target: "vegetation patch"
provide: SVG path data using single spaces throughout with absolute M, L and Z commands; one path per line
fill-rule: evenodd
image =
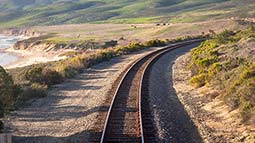
M 189 67 L 192 72 L 192 77 L 189 82 L 196 87 L 200 87 L 204 86 L 208 84 L 221 91 L 222 98 L 227 105 L 234 110 L 239 108 L 240 114 L 245 123 L 255 123 L 251 121 L 255 116 L 255 63 L 252 59 L 254 55 L 249 54 L 254 47 L 243 47 L 244 42 L 248 45 L 254 43 L 254 40 L 248 40 L 255 36 L 255 30 L 253 26 L 252 26 L 246 30 L 240 31 L 231 31 L 225 30 L 224 32 L 211 36 L 211 38 L 204 42 L 197 48 L 191 51 L 191 61 Z

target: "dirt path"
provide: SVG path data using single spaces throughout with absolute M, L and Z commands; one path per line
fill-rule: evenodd
M 104 121 L 98 121 L 97 118 L 102 110 L 106 111 L 108 107 L 104 107 L 103 104 L 106 99 L 112 97 L 107 97 L 107 92 L 111 87 L 111 85 L 125 67 L 130 63 L 141 56 L 155 49 L 154 47 L 140 52 L 112 59 L 108 62 L 104 62 L 84 71 L 85 72 L 75 78 L 76 79 L 69 80 L 64 83 L 54 87 L 46 98 L 39 99 L 32 103 L 32 105 L 11 113 L 6 122 L 7 127 L 13 132 L 14 138 L 14 143 L 54 143 L 74 143 L 87 142 L 88 136 L 97 132 L 95 124 L 101 123 Z

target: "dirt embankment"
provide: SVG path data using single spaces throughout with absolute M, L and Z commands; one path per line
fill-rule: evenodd
M 189 54 L 179 57 L 176 61 L 173 67 L 173 75 L 174 87 L 178 96 L 178 97 L 184 106 L 191 118 L 198 128 L 205 142 L 212 143 L 255 143 L 255 129 L 254 127 L 242 124 L 241 120 L 238 116 L 238 110 L 230 110 L 227 106 L 222 103 L 224 102 L 220 99 L 220 95 L 216 97 L 217 93 L 218 95 L 217 91 L 213 90 L 209 87 L 203 87 L 197 89 L 189 85 L 189 80 L 191 76 L 191 72 L 187 68 L 188 58 Z
M 75 49 L 77 48 L 73 45 L 62 43 L 55 43 L 47 41 L 46 39 L 51 37 L 51 35 L 42 35 L 38 36 L 32 37 L 22 40 L 21 40 L 15 43 L 15 45 L 13 47 L 14 50 L 22 50 L 37 51 L 49 53 L 51 53 L 55 51 L 57 51 L 69 49 Z

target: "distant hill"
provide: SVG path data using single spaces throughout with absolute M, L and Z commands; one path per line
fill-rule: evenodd
M 0 0 L 0 27 L 23 26 L 46 25 L 81 23 L 93 22 L 130 23 L 145 23 L 168 22 L 190 22 L 233 17 L 252 17 L 255 13 L 255 0 Z

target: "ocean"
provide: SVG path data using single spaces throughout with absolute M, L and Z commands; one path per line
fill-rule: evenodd
M 8 48 L 14 45 L 19 39 L 19 37 L 9 36 L 1 35 L 0 33 L 0 65 L 3 66 L 9 65 L 9 64 L 18 60 L 18 57 L 13 54 L 4 52 L 4 49 Z

